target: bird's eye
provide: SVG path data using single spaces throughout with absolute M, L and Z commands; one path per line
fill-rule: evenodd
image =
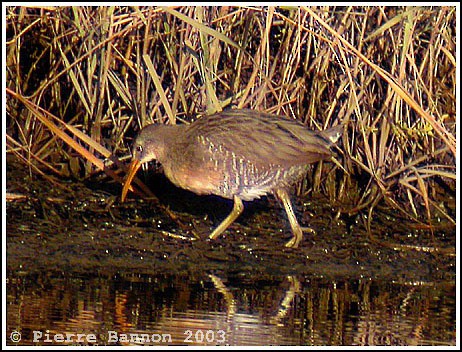
M 139 146 L 136 146 L 136 150 L 139 154 L 140 153 L 143 151 L 143 147 L 141 145 L 137 145 Z

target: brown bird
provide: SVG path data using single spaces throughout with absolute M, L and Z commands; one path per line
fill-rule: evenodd
M 250 201 L 272 192 L 281 201 L 288 216 L 294 237 L 285 245 L 296 249 L 302 239 L 302 230 L 295 216 L 287 190 L 305 175 L 309 164 L 332 157 L 331 147 L 341 136 L 343 129 L 342 125 L 323 131 L 310 131 L 301 123 L 296 120 L 253 110 L 241 109 L 225 111 L 201 118 L 190 124 L 174 125 L 149 125 L 141 130 L 133 145 L 132 160 L 122 193 L 123 202 L 133 178 L 141 165 L 155 159 L 162 164 L 165 174 L 171 182 L 180 187 L 201 195 L 212 194 L 234 200 L 234 206 L 231 212 L 210 235 L 209 239 L 215 239 L 227 229 L 242 212 L 244 208 L 242 201 Z

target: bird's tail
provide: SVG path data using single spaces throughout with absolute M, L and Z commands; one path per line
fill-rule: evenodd
M 330 144 L 328 145 L 332 145 L 336 144 L 339 139 L 342 135 L 344 130 L 344 125 L 338 125 L 336 126 L 331 128 L 320 132 L 320 135 Z

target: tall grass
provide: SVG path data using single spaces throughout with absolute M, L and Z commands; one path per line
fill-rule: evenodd
M 119 172 L 108 166 L 106 159 L 128 155 L 131 139 L 141 127 L 149 123 L 186 123 L 197 116 L 232 107 L 257 109 L 298 118 L 310 129 L 323 129 L 343 122 L 347 130 L 340 144 L 339 160 L 346 171 L 329 177 L 325 190 L 340 203 L 343 214 L 367 214 L 366 226 L 370 228 L 376 206 L 387 204 L 424 226 L 432 228 L 441 221 L 455 225 L 456 136 L 456 8 L 448 6 L 436 7 L 196 7 L 6 7 L 7 38 L 5 55 L 7 67 L 7 153 L 15 155 L 34 172 L 52 174 L 62 177 L 86 177 L 101 171 L 120 182 Z M 325 167 L 319 166 L 311 176 L 314 186 L 326 177 Z M 113 158 L 120 169 L 124 166 Z

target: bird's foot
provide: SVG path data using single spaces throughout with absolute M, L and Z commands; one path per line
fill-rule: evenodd
M 314 234 L 315 230 L 309 227 L 295 227 L 293 230 L 294 235 L 290 241 L 285 244 L 285 247 L 290 248 L 298 248 L 298 246 L 303 238 L 303 232 L 310 232 Z
M 302 232 L 309 232 L 313 234 L 317 233 L 316 232 L 313 228 L 309 227 L 301 227 Z
M 285 244 L 285 247 L 290 248 L 298 248 L 298 247 L 300 240 L 301 239 L 297 239 L 294 235 L 290 241 Z

